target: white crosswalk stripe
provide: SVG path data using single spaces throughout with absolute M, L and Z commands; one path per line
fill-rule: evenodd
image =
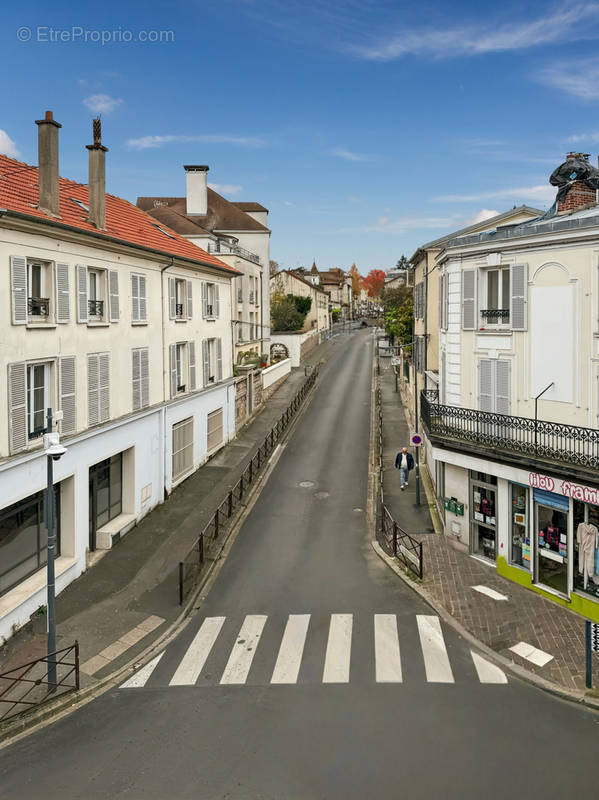
M 220 681 L 221 684 L 245 684 L 267 617 L 257 615 L 247 615 L 241 628 Z
M 246 683 L 268 619 L 266 615 L 247 615 L 232 646 L 229 639 L 230 627 L 225 628 L 226 616 L 206 617 L 172 673 L 162 652 L 122 684 L 121 688 L 130 689 L 159 684 L 163 675 L 170 686 L 192 686 L 196 684 L 207 662 L 214 681 L 224 685 L 240 685 Z M 400 627 L 396 614 L 373 614 L 373 627 L 364 629 L 363 620 L 356 629 L 363 636 L 367 633 L 374 646 L 374 676 L 377 684 L 401 684 L 404 680 L 400 650 L 400 638 L 405 635 L 412 648 L 419 640 L 427 683 L 451 684 L 455 682 L 439 618 L 433 615 L 415 615 L 418 638 L 414 639 L 416 631 L 412 621 L 402 617 Z M 320 639 L 310 637 L 311 614 L 291 614 L 287 619 L 272 672 L 264 675 L 264 666 L 271 663 L 266 644 L 261 645 L 266 651 L 253 669 L 251 682 L 291 685 L 298 683 L 305 654 Z M 349 682 L 355 619 L 352 614 L 340 613 L 330 615 L 321 681 L 326 684 L 345 684 Z M 481 684 L 508 684 L 508 678 L 501 669 L 474 651 L 469 650 L 474 670 L 469 673 L 474 679 L 474 672 Z M 355 654 L 362 666 L 356 672 L 364 676 L 363 648 Z M 402 647 L 403 656 L 410 652 L 404 640 Z M 267 643 L 272 646 L 274 632 L 272 628 Z M 218 676 L 226 658 L 227 662 L 218 682 Z M 324 658 L 321 650 L 316 659 Z

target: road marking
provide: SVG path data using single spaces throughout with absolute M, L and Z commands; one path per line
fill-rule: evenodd
M 91 676 L 120 656 L 163 623 L 164 619 L 155 615 L 151 615 L 144 620 L 129 631 L 124 634 L 117 640 L 106 647 L 95 656 L 83 663 L 80 668 L 84 673 Z
M 500 601 L 507 601 L 509 600 L 508 596 L 502 594 L 491 588 L 487 587 L 483 585 L 471 586 L 472 589 L 489 597 L 495 600 Z
M 214 617 L 205 619 L 186 652 L 171 680 L 169 685 L 194 685 L 200 674 L 225 621 L 225 617 Z
M 374 614 L 375 661 L 376 681 L 380 683 L 397 683 L 402 682 L 402 672 L 396 616 L 391 614 Z
M 512 651 L 518 655 L 540 667 L 542 667 L 554 658 L 553 656 L 525 642 L 519 642 L 518 644 L 509 648 Z
M 246 681 L 267 617 L 259 615 L 248 615 L 245 619 L 232 650 L 227 664 L 220 681 L 221 684 L 242 684 Z
M 140 688 L 144 687 L 154 670 L 164 654 L 165 650 L 139 670 L 130 678 L 119 687 L 122 688 Z
M 290 615 L 288 619 L 271 680 L 272 684 L 293 684 L 297 682 L 300 667 L 309 623 L 311 615 Z
M 332 614 L 331 616 L 323 676 L 323 683 L 345 683 L 349 682 L 353 614 Z
M 417 622 L 426 672 L 427 681 L 434 683 L 453 683 L 454 679 L 447 653 L 439 620 L 436 616 L 417 615 Z
M 507 677 L 503 671 L 496 665 L 488 661 L 474 651 L 470 651 L 477 672 L 480 683 L 491 684 L 504 684 L 508 683 Z

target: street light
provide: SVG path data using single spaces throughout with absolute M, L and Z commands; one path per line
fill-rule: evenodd
M 53 463 L 61 458 L 67 451 L 65 447 L 60 444 L 60 435 L 56 432 L 52 432 L 53 417 L 51 408 L 47 408 L 47 431 L 44 435 L 44 451 L 47 458 L 46 518 L 47 536 L 47 645 L 48 667 L 48 685 L 50 693 L 55 691 L 57 684 L 56 645 L 55 603 L 55 560 L 56 538 L 54 527 L 54 500 L 53 477 Z

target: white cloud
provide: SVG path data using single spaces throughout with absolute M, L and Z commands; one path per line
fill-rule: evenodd
M 333 232 L 335 233 L 381 233 L 387 235 L 401 235 L 411 230 L 418 229 L 439 229 L 455 227 L 463 227 L 463 215 L 456 214 L 444 217 L 426 216 L 409 216 L 397 218 L 380 217 L 375 224 L 353 227 L 346 227 Z
M 521 187 L 509 188 L 471 194 L 451 194 L 434 197 L 433 199 L 438 202 L 446 202 L 450 203 L 457 202 L 478 202 L 488 199 L 505 199 L 512 202 L 525 200 L 552 204 L 555 196 L 556 189 L 550 185 L 543 184 L 527 187 Z
M 330 154 L 334 156 L 348 161 L 355 162 L 362 162 L 370 160 L 370 156 L 353 152 L 344 148 L 335 148 L 330 151 Z
M 581 59 L 559 62 L 537 72 L 535 76 L 539 82 L 583 100 L 595 100 L 599 98 L 599 58 L 595 57 L 587 59 Z
M 215 191 L 221 194 L 237 194 L 241 192 L 243 188 L 241 185 L 224 184 L 220 184 L 208 182 L 208 186 Z
M 90 110 L 95 113 L 110 113 L 123 103 L 123 99 L 111 97 L 110 95 L 104 94 L 94 94 L 87 97 L 83 100 L 84 105 Z
M 0 129 L 0 153 L 5 155 L 11 157 L 15 158 L 19 156 L 19 152 L 14 141 L 11 139 L 5 131 Z
M 588 133 L 575 134 L 569 137 L 565 141 L 568 143 L 574 144 L 585 143 L 594 144 L 599 143 L 599 132 L 592 132 Z
M 227 135 L 150 135 L 127 140 L 127 146 L 132 149 L 139 149 L 160 148 L 167 144 L 180 143 L 201 142 L 206 143 L 229 144 L 253 147 L 260 147 L 266 144 L 265 140 L 257 137 L 247 137 Z
M 453 28 L 439 28 L 405 29 L 383 37 L 378 37 L 368 44 L 353 45 L 347 48 L 357 56 L 366 60 L 389 61 L 408 55 L 422 55 L 441 58 L 478 55 L 489 53 L 523 50 L 536 46 L 554 43 L 593 39 L 599 37 L 597 27 L 599 3 L 576 3 L 534 20 L 500 23 L 494 21 L 477 25 L 460 25 Z
M 500 212 L 496 210 L 482 209 L 480 211 L 464 222 L 467 225 L 473 225 L 477 223 L 482 222 L 495 216 L 499 215 Z
M 284 201 L 284 205 L 287 206 L 294 206 L 295 204 L 293 202 L 289 201 Z

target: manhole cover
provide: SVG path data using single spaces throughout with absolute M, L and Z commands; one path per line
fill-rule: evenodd
M 319 491 L 314 494 L 314 496 L 318 499 L 324 499 L 328 497 L 329 493 L 325 491 Z
M 314 486 L 314 482 L 306 480 L 299 483 L 300 488 L 310 488 Z

